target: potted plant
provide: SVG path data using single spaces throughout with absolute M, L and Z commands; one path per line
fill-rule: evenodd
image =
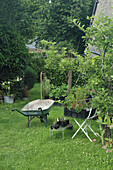
M 4 102 L 7 103 L 13 103 L 14 101 L 14 96 L 15 95 L 11 94 L 11 87 L 13 83 L 14 82 L 9 81 L 6 81 L 2 82 L 1 86 L 2 84 L 2 90 L 4 94 Z
M 64 110 L 64 115 L 67 116 L 72 117 L 83 118 L 83 119 L 87 117 L 89 113 L 89 109 L 92 108 L 92 90 L 85 88 L 78 87 L 76 88 L 71 89 L 70 94 L 69 92 L 66 98 L 65 97 L 64 107 L 65 105 Z M 93 111 L 92 114 L 94 113 Z M 94 112 L 94 109 L 93 110 Z

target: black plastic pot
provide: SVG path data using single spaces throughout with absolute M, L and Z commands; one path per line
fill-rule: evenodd
M 69 123 L 69 119 L 68 119 L 63 122 L 65 122 L 65 126 L 67 126 Z
M 83 109 L 78 113 L 73 109 L 71 107 L 70 111 L 66 106 L 64 109 L 64 116 L 77 118 L 84 119 L 88 117 L 89 113 L 90 112 L 85 110 L 87 109 Z M 92 117 L 94 115 L 95 111 L 95 109 L 92 109 L 91 116 Z
M 61 123 L 61 127 L 65 127 L 66 125 L 65 126 L 65 121 L 62 121 Z
M 72 117 L 72 109 L 70 110 L 66 107 L 64 107 L 64 116 L 71 117 Z

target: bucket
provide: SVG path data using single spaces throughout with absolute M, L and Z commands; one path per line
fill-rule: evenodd
M 11 103 L 9 104 L 14 103 L 14 96 L 4 96 L 4 102 L 7 103 Z

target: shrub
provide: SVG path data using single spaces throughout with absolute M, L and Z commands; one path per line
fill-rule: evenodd
M 24 42 L 22 37 L 18 31 L 16 30 L 11 26 L 1 26 L 0 29 L 0 81 L 9 81 L 14 79 L 18 77 L 23 77 L 24 72 L 27 64 L 29 53 L 28 55 L 28 50 L 25 45 L 25 42 Z
M 57 99 L 65 98 L 66 97 L 68 92 L 67 91 L 68 85 L 67 85 L 63 83 L 62 84 L 61 86 L 56 86 L 52 85 L 51 87 L 51 91 L 49 95 L 50 97 L 54 97 L 57 101 Z
M 45 72 L 45 66 L 44 68 L 45 64 L 45 60 L 44 62 L 45 58 L 45 56 L 44 52 L 40 52 L 36 53 L 30 53 L 30 61 L 29 66 L 32 67 L 33 71 L 34 69 L 36 73 L 37 74 L 36 79 L 39 83 L 40 81 L 40 72 L 43 72 L 41 71 Z
M 36 81 L 36 72 L 30 67 L 28 65 L 24 74 L 24 80 L 23 78 L 24 84 L 25 87 L 26 85 L 28 90 L 32 89 Z
M 23 85 L 24 85 L 22 80 L 18 81 L 15 81 L 12 87 L 11 88 L 11 94 L 14 94 L 15 98 L 15 99 L 20 98 L 22 98 L 22 93 Z

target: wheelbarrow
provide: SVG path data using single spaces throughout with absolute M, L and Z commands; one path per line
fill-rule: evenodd
M 18 109 L 14 109 L 11 111 L 15 111 L 15 110 L 21 114 L 27 117 L 28 117 L 27 126 L 28 127 L 30 127 L 31 120 L 36 117 L 40 119 L 42 123 L 43 120 L 45 123 L 46 128 L 47 126 L 47 115 L 49 115 L 49 111 L 54 102 L 54 100 L 48 99 L 41 99 L 43 100 L 37 99 L 39 100 L 35 100 L 31 102 L 30 102 L 24 106 L 21 110 L 20 112 Z

